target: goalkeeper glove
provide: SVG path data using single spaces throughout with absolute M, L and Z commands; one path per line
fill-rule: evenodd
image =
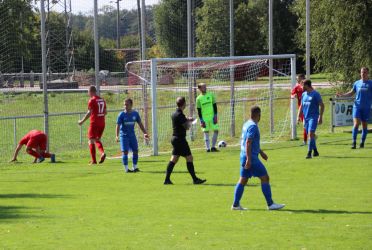
M 206 128 L 206 125 L 203 119 L 200 119 L 200 125 L 202 128 Z
M 214 115 L 213 119 L 213 123 L 216 124 L 217 124 L 218 120 L 217 115 L 218 114 Z

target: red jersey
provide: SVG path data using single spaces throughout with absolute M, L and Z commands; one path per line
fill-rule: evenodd
M 93 125 L 104 126 L 105 124 L 106 104 L 106 103 L 103 98 L 102 98 L 98 96 L 93 96 L 88 102 L 88 108 L 91 112 L 90 117 L 90 124 Z
M 45 135 L 45 133 L 41 131 L 37 130 L 32 130 L 28 132 L 19 142 L 20 145 L 27 145 L 28 143 L 31 139 L 36 137 L 37 136 L 41 135 Z
M 291 94 L 292 96 L 296 95 L 298 100 L 298 108 L 301 104 L 301 100 L 303 92 L 304 92 L 303 87 L 301 84 L 297 83 L 295 87 L 292 89 Z

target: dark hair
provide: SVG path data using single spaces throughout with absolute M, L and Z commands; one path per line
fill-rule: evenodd
M 261 110 L 259 106 L 255 105 L 256 106 L 252 106 L 251 109 L 251 115 L 252 117 L 257 115 L 261 113 Z
M 361 70 L 363 70 L 363 69 L 367 71 L 369 74 L 369 68 L 367 67 L 362 67 Z
M 305 80 L 304 80 L 303 84 L 309 87 L 312 87 L 312 83 L 311 80 L 307 79 Z
M 207 85 L 204 83 L 199 83 L 197 87 L 198 87 L 199 90 L 201 87 Z
M 127 98 L 123 101 L 125 102 L 128 101 L 132 106 L 133 104 L 133 100 L 131 98 Z
M 301 73 L 302 74 L 298 74 L 297 77 L 300 78 L 305 79 L 305 75 Z
M 183 106 L 186 102 L 185 97 L 177 97 L 176 102 L 178 108 L 179 106 L 179 108 Z
M 92 84 L 89 88 L 89 92 L 91 92 L 96 93 L 97 91 L 96 87 L 93 85 Z

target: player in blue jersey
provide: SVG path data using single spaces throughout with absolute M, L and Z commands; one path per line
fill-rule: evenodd
M 301 120 L 301 113 L 304 117 L 304 127 L 307 133 L 310 137 L 310 141 L 308 145 L 308 153 L 306 159 L 312 158 L 312 151 L 314 157 L 320 156 L 319 155 L 316 144 L 315 132 L 318 124 L 322 124 L 323 115 L 324 111 L 324 104 L 322 100 L 321 96 L 317 91 L 312 88 L 311 81 L 307 79 L 303 81 L 304 93 L 302 94 L 301 105 L 298 112 L 297 119 L 299 123 Z
M 262 191 L 266 200 L 269 210 L 277 210 L 282 208 L 286 205 L 282 204 L 276 204 L 272 199 L 271 189 L 269 181 L 269 177 L 267 171 L 265 167 L 259 159 L 258 154 L 266 161 L 268 157 L 260 148 L 260 132 L 258 127 L 258 123 L 261 117 L 261 109 L 257 106 L 253 106 L 251 109 L 251 119 L 244 123 L 242 131 L 241 145 L 240 162 L 241 168 L 240 173 L 240 177 L 239 181 L 236 186 L 235 191 L 234 201 L 231 210 L 248 210 L 240 205 L 240 201 L 244 191 L 244 187 L 247 183 L 249 178 L 254 177 L 260 178 Z
M 362 124 L 362 135 L 360 144 L 360 148 L 364 148 L 364 144 L 367 136 L 368 131 L 367 127 L 368 121 L 370 117 L 372 98 L 372 80 L 368 79 L 369 68 L 363 67 L 360 71 L 361 79 L 357 81 L 353 84 L 353 88 L 348 92 L 344 94 L 337 94 L 337 96 L 344 97 L 350 97 L 355 93 L 355 99 L 353 107 L 353 119 L 352 142 L 352 149 L 356 149 L 356 143 L 359 125 Z
M 120 138 L 120 140 L 122 155 L 122 159 L 124 167 L 126 172 L 137 172 L 140 170 L 137 168 L 138 156 L 138 144 L 134 128 L 137 122 L 141 130 L 144 134 L 144 137 L 147 141 L 149 138 L 147 132 L 142 123 L 140 116 L 138 112 L 132 109 L 133 103 L 132 99 L 128 98 L 124 102 L 124 111 L 119 114 L 117 119 L 116 132 L 116 141 L 118 142 Z M 133 159 L 133 170 L 128 169 L 128 153 L 130 149 L 133 154 L 132 161 Z M 120 137 L 118 136 L 120 131 Z

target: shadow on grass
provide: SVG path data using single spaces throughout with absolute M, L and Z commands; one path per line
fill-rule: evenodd
M 141 168 L 141 173 L 157 174 L 164 174 L 165 176 L 166 172 L 165 170 L 158 170 L 160 171 L 152 170 L 142 170 Z M 173 171 L 172 174 L 189 174 L 189 172 L 187 171 Z M 204 174 L 204 172 L 199 172 L 195 171 L 196 174 Z
M 23 206 L 0 206 L 0 223 L 1 221 L 1 220 L 14 219 L 18 219 L 27 218 L 36 217 L 38 216 L 31 215 L 29 211 L 26 210 L 30 209 L 30 208 Z
M 307 209 L 299 210 L 285 209 L 285 208 L 283 210 L 279 210 L 277 211 L 287 212 L 298 213 L 302 213 L 321 214 L 372 214 L 372 210 L 371 212 L 363 211 L 353 211 L 337 210 L 319 209 Z
M 9 199 L 16 198 L 14 199 L 23 198 L 33 198 L 31 199 L 40 198 L 70 198 L 73 196 L 69 195 L 51 194 L 44 194 L 26 193 L 22 193 L 18 194 L 0 194 L 0 199 Z
M 368 159 L 372 159 L 372 156 L 368 157 L 369 156 L 330 156 L 324 155 L 326 156 L 320 156 L 323 158 L 339 159 L 359 159 L 363 158 Z
M 222 187 L 226 187 L 230 186 L 231 187 L 235 187 L 236 185 L 236 183 L 233 184 L 229 183 L 231 184 L 227 183 L 205 183 L 202 185 L 207 186 L 211 186 Z M 251 184 L 249 183 L 245 186 L 252 187 L 260 186 L 260 184 L 255 184 L 257 183 Z

